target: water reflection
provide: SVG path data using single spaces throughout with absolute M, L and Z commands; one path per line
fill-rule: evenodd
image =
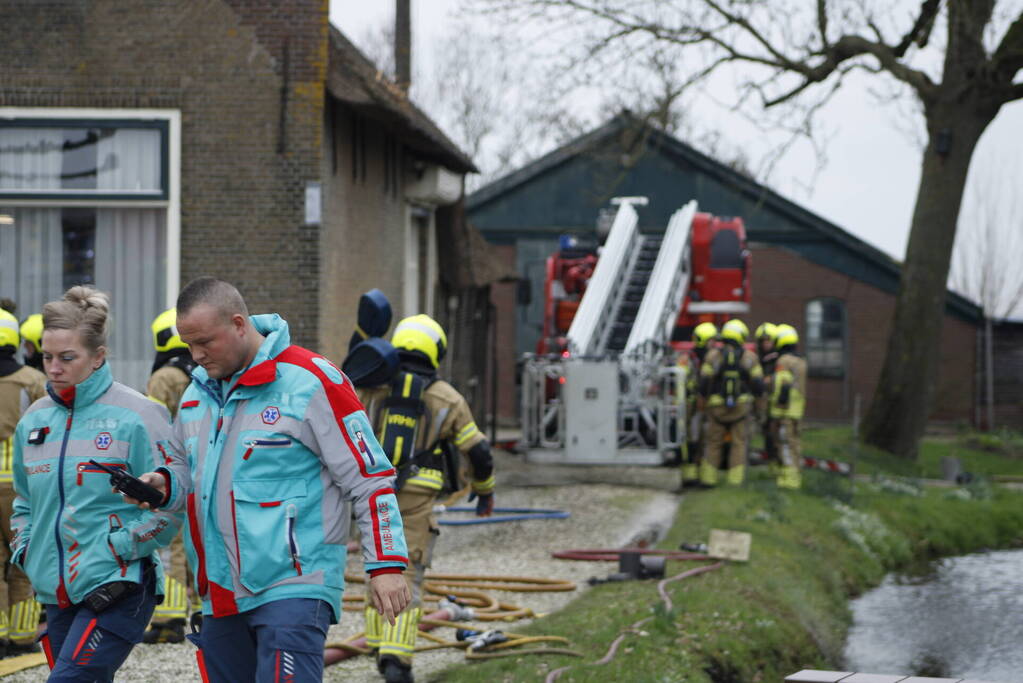
M 919 570 L 904 574 L 889 574 L 880 586 L 851 603 L 854 621 L 845 649 L 846 669 L 865 672 L 967 677 L 1015 683 L 1023 681 L 1023 550 L 982 553 L 941 560 Z

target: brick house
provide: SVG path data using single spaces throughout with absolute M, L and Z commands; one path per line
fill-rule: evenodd
M 813 419 L 851 420 L 858 399 L 864 413 L 871 400 L 884 358 L 900 275 L 899 263 L 839 227 L 683 143 L 625 114 L 517 171 L 474 192 L 466 199 L 470 220 L 523 280 L 517 287 L 502 284 L 493 289 L 499 328 L 516 332 L 501 337 L 498 347 L 500 387 L 514 387 L 515 359 L 534 349 L 541 330 L 545 257 L 557 250 L 560 234 L 595 235 L 598 217 L 613 196 L 646 195 L 650 203 L 640 211 L 640 231 L 662 233 L 672 212 L 691 198 L 698 200 L 699 210 L 722 216 L 742 216 L 752 257 L 751 310 L 745 319 L 751 330 L 762 321 L 787 322 L 799 329 L 802 349 L 809 359 L 808 416 Z M 952 292 L 948 293 L 934 419 L 974 421 L 978 378 L 978 328 L 983 314 L 971 303 Z M 517 414 L 516 392 L 502 391 L 498 403 L 500 417 L 510 420 Z
M 426 311 L 444 320 L 450 308 L 439 304 L 488 285 L 471 278 L 446 277 L 441 271 L 438 239 L 454 235 L 465 173 L 476 171 L 472 163 L 405 95 L 384 77 L 330 22 L 324 0 L 124 0 L 120 2 L 9 0 L 0 4 L 5 46 L 0 55 L 0 294 L 15 300 L 23 317 L 77 282 L 93 283 L 112 294 L 116 326 L 111 338 L 113 366 L 119 378 L 136 387 L 144 385 L 152 355 L 149 324 L 156 314 L 173 304 L 181 283 L 208 273 L 236 283 L 254 312 L 277 311 L 290 322 L 294 342 L 314 348 L 339 361 L 346 353 L 359 293 L 375 286 L 385 291 L 399 316 Z M 462 258 L 470 247 L 462 231 L 442 251 Z

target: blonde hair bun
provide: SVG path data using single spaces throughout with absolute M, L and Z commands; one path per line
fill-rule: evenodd
M 79 330 L 84 346 L 95 352 L 100 347 L 106 345 L 109 323 L 110 302 L 107 294 L 89 286 L 80 285 L 72 287 L 66 291 L 62 299 L 45 304 L 43 308 L 43 329 Z

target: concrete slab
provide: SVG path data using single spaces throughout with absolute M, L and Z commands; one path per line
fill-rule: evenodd
M 901 683 L 908 677 L 904 675 L 890 675 L 880 674 L 856 673 L 848 677 L 841 679 L 841 683 Z
M 854 673 L 852 672 L 842 672 L 815 670 L 803 670 L 785 678 L 786 683 L 838 683 Z

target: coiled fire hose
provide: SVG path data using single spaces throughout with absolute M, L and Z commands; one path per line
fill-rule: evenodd
M 416 651 L 446 648 L 466 648 L 466 659 L 481 659 L 528 654 L 555 654 L 583 656 L 579 653 L 565 648 L 536 648 L 527 650 L 513 649 L 521 645 L 550 642 L 568 644 L 567 639 L 556 636 L 527 636 L 505 632 L 499 642 L 485 643 L 486 652 L 482 651 L 483 647 L 469 648 L 474 641 L 449 640 L 426 634 L 430 630 L 439 627 L 464 628 L 465 624 L 455 620 L 468 620 L 484 622 L 511 621 L 537 616 L 531 609 L 499 601 L 481 590 L 496 590 L 518 592 L 558 592 L 576 590 L 576 585 L 572 581 L 535 577 L 440 574 L 426 573 L 423 587 L 424 603 L 436 603 L 439 609 L 424 616 L 419 623 L 420 633 L 434 644 L 417 646 Z M 364 632 L 325 646 L 324 663 L 329 665 L 360 654 L 369 654 Z M 343 610 L 363 612 L 366 596 L 345 594 Z M 346 575 L 346 581 L 353 584 L 366 582 L 363 576 Z

